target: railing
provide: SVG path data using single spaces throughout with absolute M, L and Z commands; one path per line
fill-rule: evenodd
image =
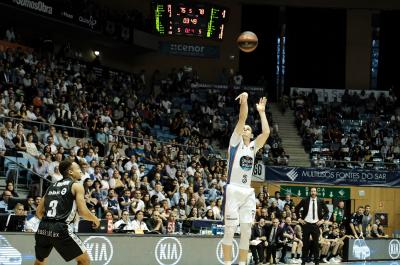
M 294 166 L 298 164 L 304 164 L 305 161 L 309 163 L 307 167 L 324 168 L 322 167 L 330 168 L 334 168 L 336 167 L 346 169 L 365 169 L 378 170 L 382 169 L 391 170 L 400 170 L 400 159 L 393 159 L 394 162 L 374 161 L 360 161 L 338 160 L 312 159 L 306 158 L 308 159 L 291 159 L 288 153 L 289 158 L 288 159 L 288 164 L 286 165 L 277 163 L 277 158 L 274 158 L 271 160 L 264 157 L 262 159 L 266 165 L 273 166 L 271 165 L 284 166 Z
M 38 176 L 40 181 L 39 184 L 39 189 L 38 194 L 42 195 L 43 189 L 43 181 L 50 182 L 50 180 L 49 180 L 43 176 L 35 172 L 30 168 L 29 168 L 25 158 L 16 156 L 14 157 L 5 156 L 4 159 L 5 159 L 4 164 L 4 175 L 6 179 L 6 181 L 10 179 L 10 174 L 16 174 L 12 178 L 14 184 L 14 188 L 17 192 L 19 187 L 21 179 L 20 177 L 21 175 L 21 171 L 26 171 L 26 185 L 29 189 L 29 183 L 32 176 L 33 175 Z
M 39 131 L 47 131 L 50 126 L 54 126 L 58 132 L 59 129 L 68 131 L 70 136 L 83 138 L 89 136 L 89 133 L 87 129 L 62 125 L 58 124 L 54 124 L 46 122 L 41 122 L 22 119 L 18 118 L 8 117 L 0 117 L 0 122 L 4 124 L 7 121 L 11 121 L 21 123 L 25 126 L 23 127 L 31 130 L 33 126 L 37 126 Z

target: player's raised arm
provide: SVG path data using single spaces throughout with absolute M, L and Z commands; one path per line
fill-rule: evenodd
M 270 134 L 270 129 L 266 116 L 265 110 L 267 101 L 266 97 L 261 97 L 258 104 L 256 104 L 257 111 L 258 111 L 260 116 L 262 129 L 262 133 L 258 135 L 255 141 L 256 151 L 263 147 Z
M 86 205 L 86 203 L 84 197 L 84 189 L 82 185 L 78 183 L 74 183 L 72 187 L 72 191 L 75 195 L 75 199 L 77 206 L 78 211 L 80 216 L 81 216 L 85 219 L 93 222 L 94 223 L 94 227 L 97 228 L 99 227 L 100 223 L 97 217 L 90 212 Z
M 248 105 L 247 101 L 248 97 L 248 93 L 246 92 L 244 92 L 242 93 L 234 99 L 237 100 L 239 100 L 240 107 L 239 118 L 238 122 L 234 130 L 234 134 L 235 133 L 238 135 L 242 135 L 245 124 L 248 114 Z

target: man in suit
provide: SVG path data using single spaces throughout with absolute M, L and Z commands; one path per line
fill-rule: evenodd
M 279 223 L 280 223 L 278 218 L 274 218 L 272 221 L 272 226 L 269 227 L 266 234 L 268 243 L 267 250 L 267 264 L 270 260 L 270 259 L 272 255 L 273 260 L 271 264 L 277 264 L 276 258 L 276 254 L 277 250 L 280 246 L 279 242 L 283 239 L 282 238 L 283 232 L 281 227 L 279 227 Z
M 252 228 L 250 247 L 254 262 L 255 265 L 262 264 L 260 263 L 264 262 L 266 245 L 267 238 L 266 236 L 265 221 L 262 217 L 258 222 L 254 224 Z M 261 241 L 259 242 L 256 241 Z
M 314 255 L 314 263 L 317 265 L 319 264 L 319 239 L 320 233 L 319 226 L 326 220 L 328 220 L 329 215 L 329 211 L 326 205 L 323 200 L 317 198 L 317 190 L 314 186 L 310 191 L 311 194 L 310 197 L 303 199 L 295 208 L 296 215 L 299 216 L 298 222 L 303 225 L 303 238 L 302 261 L 301 265 L 305 265 L 306 261 L 307 261 L 310 248 L 310 246 L 313 251 Z M 312 238 L 312 242 L 310 242 L 310 234 Z M 300 208 L 302 210 L 300 213 Z

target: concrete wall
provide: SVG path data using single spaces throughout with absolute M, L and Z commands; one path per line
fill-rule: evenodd
M 370 86 L 370 77 L 371 55 L 372 29 L 371 24 L 372 10 L 349 9 L 347 12 L 347 32 L 346 55 L 346 88 L 351 89 L 368 89 Z

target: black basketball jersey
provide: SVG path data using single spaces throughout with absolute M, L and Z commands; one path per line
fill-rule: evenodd
M 74 220 L 77 210 L 75 199 L 72 193 L 72 186 L 75 182 L 74 180 L 69 178 L 65 178 L 51 185 L 48 189 L 45 196 L 45 203 L 44 201 L 45 211 L 44 220 L 49 220 L 53 221 L 64 222 L 67 224 L 71 223 Z

